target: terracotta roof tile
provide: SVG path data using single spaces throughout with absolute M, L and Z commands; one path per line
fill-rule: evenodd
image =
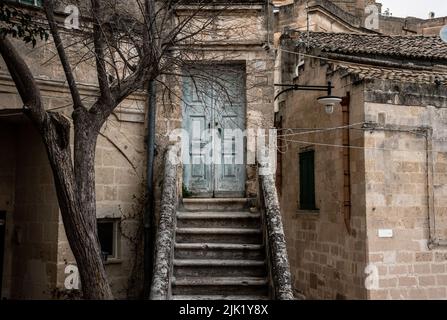
M 423 71 L 403 69 L 395 69 L 375 67 L 371 66 L 369 67 L 345 64 L 341 64 L 337 66 L 337 70 L 345 73 L 358 75 L 359 79 L 375 79 L 388 80 L 411 83 L 434 84 L 438 81 L 447 86 L 447 70 L 435 71 Z
M 309 47 L 319 49 L 326 52 L 349 54 L 368 54 L 375 55 L 394 56 L 410 58 L 435 59 L 447 59 L 447 43 L 443 41 L 439 36 L 419 36 L 386 35 L 364 34 L 338 33 L 310 32 L 308 37 L 306 32 L 299 32 L 297 41 L 299 45 L 308 45 Z

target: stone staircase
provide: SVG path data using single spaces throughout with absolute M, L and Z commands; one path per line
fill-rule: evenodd
M 269 298 L 269 294 L 265 250 L 262 233 L 260 214 L 249 209 L 249 199 L 184 199 L 182 208 L 177 214 L 177 225 L 175 237 L 172 285 L 172 299 L 181 300 L 223 300 L 227 299 L 260 300 Z

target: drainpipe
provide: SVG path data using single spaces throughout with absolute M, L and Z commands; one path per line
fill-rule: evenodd
M 155 232 L 155 221 L 154 217 L 155 213 L 154 188 L 154 170 L 155 148 L 155 139 L 156 107 L 156 94 L 155 81 L 150 79 L 148 89 L 148 114 L 147 149 L 147 170 L 146 174 L 147 184 L 147 195 L 143 220 L 144 226 L 144 299 L 148 298 L 150 295 L 150 289 L 153 273 L 154 240 Z
M 147 184 L 145 210 L 143 219 L 144 229 L 144 247 L 143 276 L 143 289 L 144 299 L 149 299 L 150 295 L 150 291 L 153 275 L 153 271 L 155 239 L 155 210 L 154 187 L 154 167 L 155 151 L 156 95 L 156 83 L 152 76 L 148 80 L 148 103 L 147 148 L 147 159 L 146 178 Z M 154 25 L 156 20 L 155 0 L 145 0 L 144 5 L 147 13 L 146 20 L 149 24 L 147 38 L 144 39 L 145 43 L 144 48 L 146 54 L 151 54 L 153 59 L 153 49 L 151 49 L 149 43 L 156 44 L 154 35 L 155 35 Z
M 343 162 L 344 182 L 343 195 L 344 219 L 346 227 L 349 235 L 352 231 L 351 226 L 351 182 L 350 149 L 350 128 L 343 129 Z M 349 91 L 343 99 L 341 103 L 342 108 L 343 126 L 350 126 L 350 94 Z

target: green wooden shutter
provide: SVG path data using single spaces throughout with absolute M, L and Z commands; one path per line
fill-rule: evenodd
M 315 154 L 313 150 L 299 153 L 299 172 L 300 194 L 300 209 L 305 210 L 316 210 L 315 195 L 315 175 L 314 156 Z

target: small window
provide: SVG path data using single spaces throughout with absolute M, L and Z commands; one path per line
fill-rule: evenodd
M 98 219 L 97 222 L 98 233 L 98 237 L 100 242 L 101 250 L 104 260 L 106 261 L 109 259 L 119 259 L 119 219 Z
M 300 193 L 299 197 L 300 201 L 300 210 L 317 210 L 316 206 L 315 195 L 315 153 L 313 149 L 308 151 L 304 151 L 299 154 L 299 179 Z
M 25 4 L 35 6 L 41 7 L 42 5 L 42 0 L 17 0 L 15 1 L 23 4 Z

